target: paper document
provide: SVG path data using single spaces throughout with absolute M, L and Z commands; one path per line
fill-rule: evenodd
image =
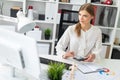
M 96 73 L 88 74 L 84 74 L 78 70 L 77 69 L 74 73 L 74 80 L 120 80 L 120 72 L 118 73 L 115 72 L 115 74 L 110 74 L 113 72 L 109 71 L 111 72 L 104 72 L 101 74 L 100 72 Z M 67 71 L 63 74 L 62 79 L 63 80 L 71 80 L 71 78 L 70 71 Z
M 77 64 L 77 66 L 78 70 L 79 70 L 83 73 L 85 74 L 90 73 L 96 72 L 100 71 L 104 69 L 105 68 L 101 66 L 94 63 L 90 63 L 92 62 L 88 63 L 81 63 Z
M 74 74 L 73 73 L 74 79 L 73 80 L 83 80 L 88 80 L 86 76 L 79 71 L 77 69 Z M 72 80 L 72 79 L 71 78 L 71 76 L 70 71 L 66 71 L 63 75 L 62 78 L 62 80 Z

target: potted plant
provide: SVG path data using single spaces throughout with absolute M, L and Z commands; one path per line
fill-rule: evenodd
M 48 28 L 46 30 L 45 28 L 44 35 L 45 35 L 45 39 L 48 39 L 46 40 L 50 39 L 51 34 L 51 30 L 52 29 Z
M 63 71 L 65 68 L 66 70 L 65 65 L 64 63 L 60 63 L 54 62 L 56 63 L 50 62 L 49 67 L 47 71 L 48 76 L 50 80 L 62 80 Z

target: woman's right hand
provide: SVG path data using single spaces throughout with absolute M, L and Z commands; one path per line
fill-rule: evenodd
M 64 59 L 71 57 L 74 57 L 74 52 L 69 52 L 71 51 L 67 52 L 62 56 Z

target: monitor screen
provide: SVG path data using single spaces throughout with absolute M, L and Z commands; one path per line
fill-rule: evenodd
M 31 38 L 18 33 L 2 29 L 0 29 L 0 41 L 1 39 L 0 46 L 0 56 L 2 56 L 1 60 L 0 58 L 1 63 L 6 64 L 8 64 L 13 67 L 17 68 L 22 72 L 30 75 L 35 78 L 35 79 L 40 80 L 40 63 L 37 49 L 37 45 L 35 40 Z

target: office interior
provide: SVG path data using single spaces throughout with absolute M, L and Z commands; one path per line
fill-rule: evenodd
M 120 10 L 120 1 L 118 0 L 0 0 L 0 29 L 2 29 L 13 32 L 13 34 L 8 32 L 3 34 L 1 32 L 1 36 L 9 34 L 8 35 L 8 36 L 3 38 L 8 39 L 14 44 L 12 45 L 19 47 L 13 43 L 12 40 L 18 43 L 18 45 L 22 44 L 20 41 L 23 38 L 22 36 L 28 37 L 33 39 L 37 42 L 35 43 L 30 38 L 31 43 L 29 42 L 28 41 L 29 44 L 34 46 L 34 44 L 36 44 L 37 52 L 33 49 L 33 53 L 34 52 L 38 54 L 39 63 L 42 63 L 49 64 L 50 61 L 57 62 L 63 62 L 67 64 L 71 64 L 73 62 L 69 62 L 69 60 L 64 60 L 58 57 L 56 53 L 55 47 L 60 38 L 69 25 L 72 25 L 78 22 L 78 11 L 80 6 L 85 3 L 91 3 L 94 5 L 95 11 L 95 16 L 94 20 L 91 21 L 91 24 L 98 26 L 101 29 L 102 33 L 102 50 L 101 55 L 102 59 L 105 59 L 109 63 L 113 62 L 115 67 L 119 63 L 120 63 L 119 59 L 120 59 Z M 28 27 L 27 29 L 25 28 L 20 32 L 18 30 L 18 23 L 20 22 L 16 14 L 20 9 L 23 14 L 26 20 L 28 18 L 32 20 L 32 21 L 31 24 L 24 27 Z M 30 74 L 37 78 L 34 80 L 38 80 L 38 76 L 39 72 L 37 71 L 39 64 L 38 66 L 38 61 L 35 60 L 36 62 L 37 69 L 34 71 L 37 76 L 33 75 L 35 74 Z M 16 67 L 19 65 L 20 71 L 26 64 L 27 63 L 24 64 L 18 63 Z M 18 35 L 16 34 L 21 35 L 21 39 L 15 38 L 16 40 L 14 40 L 14 36 Z M 19 25 L 22 25 L 27 24 L 27 21 L 21 20 L 22 24 Z M 4 79 L 6 80 L 9 78 L 4 78 L 3 75 L 0 79 Z M 29 69 L 25 68 L 25 72 L 29 72 Z M 48 80 L 48 79 L 44 77 L 44 78 L 39 80 Z M 103 61 L 105 65 L 106 66 L 111 65 L 109 64 L 105 64 L 106 62 Z M 23 43 L 26 47 L 30 47 L 26 45 L 28 44 L 24 44 L 24 40 Z M 10 33 L 11 37 L 12 38 L 8 38 L 8 37 Z M 116 60 L 114 61 L 109 62 L 109 60 Z M 20 62 L 19 58 L 16 61 Z M 116 80 L 119 78 L 115 76 Z M 30 63 L 26 65 L 30 66 Z M 10 73 L 10 69 L 9 71 L 7 66 L 7 69 Z M 47 74 L 43 75 L 47 77 Z M 88 78 L 84 79 L 82 80 L 87 80 Z M 94 80 L 92 77 L 90 80 Z M 47 66 L 44 65 L 45 67 L 41 69 L 43 69 Z M 20 79 L 23 80 L 28 80 L 26 79 Z M 36 57 L 37 56 L 33 56 L 33 58 Z M 104 79 L 102 80 L 108 80 L 106 79 L 108 78 Z M 33 22 L 36 24 L 33 24 L 32 22 Z M 32 79 L 31 77 L 27 75 L 29 77 Z M 115 79 L 111 79 L 109 80 L 113 80 Z M 0 67 L 3 69 L 5 68 Z M 30 23 L 29 20 L 28 23 Z M 32 62 L 32 60 L 29 61 Z M 32 66 L 31 69 L 33 69 Z M 119 67 L 118 70 L 120 70 Z M 48 34 L 49 36 L 46 35 Z M 5 53 L 7 52 L 6 50 Z M 31 57 L 26 57 L 29 58 Z M 120 73 L 115 73 L 118 74 Z

